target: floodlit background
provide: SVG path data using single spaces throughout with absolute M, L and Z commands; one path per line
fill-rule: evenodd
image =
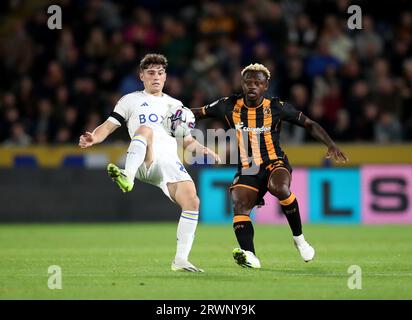
M 0 208 L 0 221 L 140 220 L 175 219 L 169 210 L 176 211 L 158 190 L 145 185 L 126 197 L 120 194 L 101 170 L 110 161 L 123 164 L 129 136 L 124 128 L 119 129 L 101 146 L 82 151 L 76 146 L 81 132 L 92 130 L 107 118 L 119 98 L 123 95 L 143 88 L 136 75 L 138 62 L 148 51 L 166 54 L 169 64 L 165 92 L 181 100 L 189 107 L 198 107 L 240 90 L 240 72 L 244 66 L 258 61 L 270 68 L 272 79 L 268 94 L 289 101 L 325 128 L 350 158 L 350 171 L 338 170 L 337 175 L 328 167 L 336 165 L 324 160 L 325 148 L 316 142 L 301 128 L 283 125 L 281 141 L 293 166 L 304 168 L 296 171 L 296 186 L 302 194 L 301 206 L 310 221 L 346 220 L 351 221 L 412 222 L 411 192 L 412 132 L 412 13 L 409 1 L 393 0 L 390 6 L 378 6 L 370 1 L 268 1 L 264 0 L 236 1 L 92 1 L 2 1 L 0 105 L 0 163 L 2 177 L 0 184 L 5 198 L 14 199 Z M 197 181 L 202 201 L 202 220 L 211 222 L 230 221 L 230 203 L 225 188 L 232 180 L 234 169 L 208 165 L 189 168 Z M 49 30 L 47 7 L 56 3 L 62 8 L 62 29 Z M 355 4 L 362 10 L 361 29 L 348 29 L 348 7 Z M 274 204 L 265 208 L 264 221 L 283 219 L 273 209 Z M 198 129 L 223 127 L 218 121 L 209 120 L 197 123 Z M 159 199 L 154 206 L 141 201 L 148 198 Z M 212 204 L 206 200 L 212 197 L 220 199 Z M 370 163 L 389 167 L 369 167 Z
M 344 165 L 324 160 L 325 147 L 313 140 L 303 129 L 283 124 L 280 142 L 294 169 L 292 188 L 298 198 L 303 221 L 321 257 L 333 254 L 333 259 L 320 271 L 332 278 L 336 275 L 327 273 L 334 268 L 338 275 L 337 283 L 346 289 L 346 267 L 363 261 L 377 277 L 372 291 L 363 291 L 363 298 L 410 297 L 410 255 L 412 208 L 412 3 L 406 0 L 376 1 L 322 0 L 174 1 L 144 0 L 38 1 L 8 0 L 0 2 L 0 218 L 4 249 L 2 254 L 10 264 L 2 266 L 5 273 L 19 270 L 18 274 L 46 272 L 40 262 L 50 243 L 54 245 L 52 253 L 66 247 L 65 254 L 79 252 L 87 258 L 97 252 L 86 250 L 88 244 L 99 247 L 101 258 L 95 265 L 110 265 L 137 254 L 134 250 L 107 261 L 102 244 L 116 252 L 126 242 L 130 248 L 139 248 L 139 241 L 133 238 L 136 234 L 155 235 L 158 227 L 140 224 L 124 231 L 120 225 L 105 224 L 106 227 L 56 226 L 48 222 L 169 222 L 166 259 L 156 248 L 146 250 L 156 257 L 148 262 L 157 265 L 159 274 L 167 269 L 174 250 L 174 234 L 180 210 L 156 188 L 137 182 L 132 193 L 123 195 L 106 175 L 105 168 L 109 161 L 123 166 L 129 138 L 123 126 L 101 145 L 82 151 L 77 145 L 81 132 L 92 130 L 107 118 L 119 98 L 123 95 L 144 88 L 137 78 L 138 61 L 148 52 L 166 54 L 169 64 L 165 92 L 181 100 L 187 107 L 200 107 L 219 98 L 240 91 L 240 71 L 248 64 L 258 62 L 267 66 L 272 75 L 268 94 L 290 102 L 324 127 L 351 160 Z M 201 202 L 197 257 L 203 261 L 199 252 L 225 249 L 220 261 L 226 261 L 235 242 L 231 227 L 232 207 L 227 189 L 233 178 L 236 166 L 208 164 L 187 167 L 196 183 Z M 257 241 L 265 242 L 258 254 L 276 257 L 268 261 L 276 265 L 283 259 L 290 279 L 315 277 L 309 287 L 320 285 L 313 296 L 297 295 L 293 288 L 285 284 L 285 291 L 271 292 L 265 285 L 271 278 L 263 277 L 260 289 L 263 295 L 253 296 L 253 290 L 224 296 L 225 288 L 219 288 L 222 298 L 254 298 L 349 297 L 344 295 L 329 296 L 335 287 L 323 290 L 314 268 L 294 274 L 296 253 L 288 241 L 289 231 L 276 200 L 267 194 L 266 205 L 254 211 Z M 13 283 L 3 277 L 3 292 L 0 285 L 0 297 L 55 297 L 36 291 L 13 291 Z M 49 29 L 47 8 L 53 4 L 62 8 L 62 29 Z M 362 11 L 362 29 L 348 29 L 349 5 L 358 5 Z M 115 291 L 115 297 L 138 298 L 169 298 L 168 291 L 160 295 L 154 290 L 149 292 L 128 296 L 126 291 Z M 197 129 L 221 128 L 223 124 L 212 119 L 196 123 Z M 92 264 L 85 270 L 74 261 L 73 274 L 92 274 Z M 385 271 L 398 273 L 398 287 L 392 287 L 391 274 L 378 278 Z M 81 290 L 79 297 L 112 297 Z M 281 247 L 284 240 L 285 250 L 273 255 L 277 242 Z M 221 265 L 208 257 L 209 270 Z M 189 289 L 173 297 L 193 297 Z M 100 242 L 107 235 L 113 235 L 113 243 Z M 47 223 L 38 229 L 24 223 Z M 34 258 L 33 269 L 21 263 Z M 382 256 L 393 260 L 382 262 L 384 269 L 378 269 Z M 56 253 L 63 265 L 67 255 Z M 275 276 L 281 278 L 285 276 L 279 268 Z M 128 267 L 133 268 L 140 262 L 129 262 Z M 228 270 L 236 267 L 228 260 Z M 336 248 L 347 254 L 336 254 Z M 50 265 L 56 262 L 49 256 Z

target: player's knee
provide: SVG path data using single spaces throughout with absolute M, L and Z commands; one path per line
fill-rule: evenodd
M 195 194 L 192 195 L 189 195 L 186 199 L 186 206 L 191 209 L 189 210 L 197 211 L 199 210 L 200 202 L 200 201 L 197 195 Z
M 287 198 L 290 194 L 289 186 L 286 184 L 280 183 L 278 184 L 271 184 L 269 185 L 269 189 L 270 193 L 279 199 L 283 199 Z
M 135 132 L 135 134 L 144 136 L 145 137 L 147 141 L 151 141 L 153 136 L 153 129 L 147 126 L 143 125 L 142 124 Z

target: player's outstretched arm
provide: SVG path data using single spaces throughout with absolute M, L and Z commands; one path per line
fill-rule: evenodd
M 210 149 L 200 143 L 190 135 L 189 135 L 185 137 L 183 141 L 183 145 L 184 149 L 192 153 L 195 151 L 197 155 L 198 154 L 211 155 L 219 165 L 222 162 L 220 156 Z
M 306 117 L 304 124 L 304 126 L 313 137 L 319 141 L 323 142 L 328 148 L 326 155 L 326 158 L 334 158 L 336 162 L 347 162 L 348 160 L 347 156 L 338 148 L 334 142 L 323 128 L 316 122 Z
M 195 117 L 196 121 L 199 120 L 201 120 L 207 118 L 207 116 L 204 111 L 204 107 L 200 107 L 202 108 L 192 108 L 190 109 L 193 113 Z
M 86 132 L 82 135 L 80 136 L 79 141 L 79 145 L 81 148 L 85 148 L 90 147 L 93 145 L 100 143 L 106 139 L 110 134 L 116 130 L 119 126 L 115 124 L 108 120 L 106 120 L 106 121 L 97 127 L 96 128 L 92 133 L 88 132 Z

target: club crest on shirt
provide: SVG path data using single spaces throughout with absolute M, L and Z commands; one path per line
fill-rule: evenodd
M 265 107 L 263 110 L 264 118 L 269 118 L 271 116 L 271 112 L 270 105 L 269 107 Z

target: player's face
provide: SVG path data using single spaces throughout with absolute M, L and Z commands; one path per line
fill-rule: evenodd
M 260 102 L 268 88 L 268 82 L 266 77 L 263 72 L 257 72 L 249 71 L 244 74 L 242 81 L 242 89 L 248 103 L 254 104 L 255 105 Z
M 144 85 L 145 90 L 149 93 L 154 95 L 161 94 L 166 80 L 166 72 L 163 66 L 161 65 L 151 65 L 146 69 L 145 69 L 141 72 L 140 73 L 140 78 Z

